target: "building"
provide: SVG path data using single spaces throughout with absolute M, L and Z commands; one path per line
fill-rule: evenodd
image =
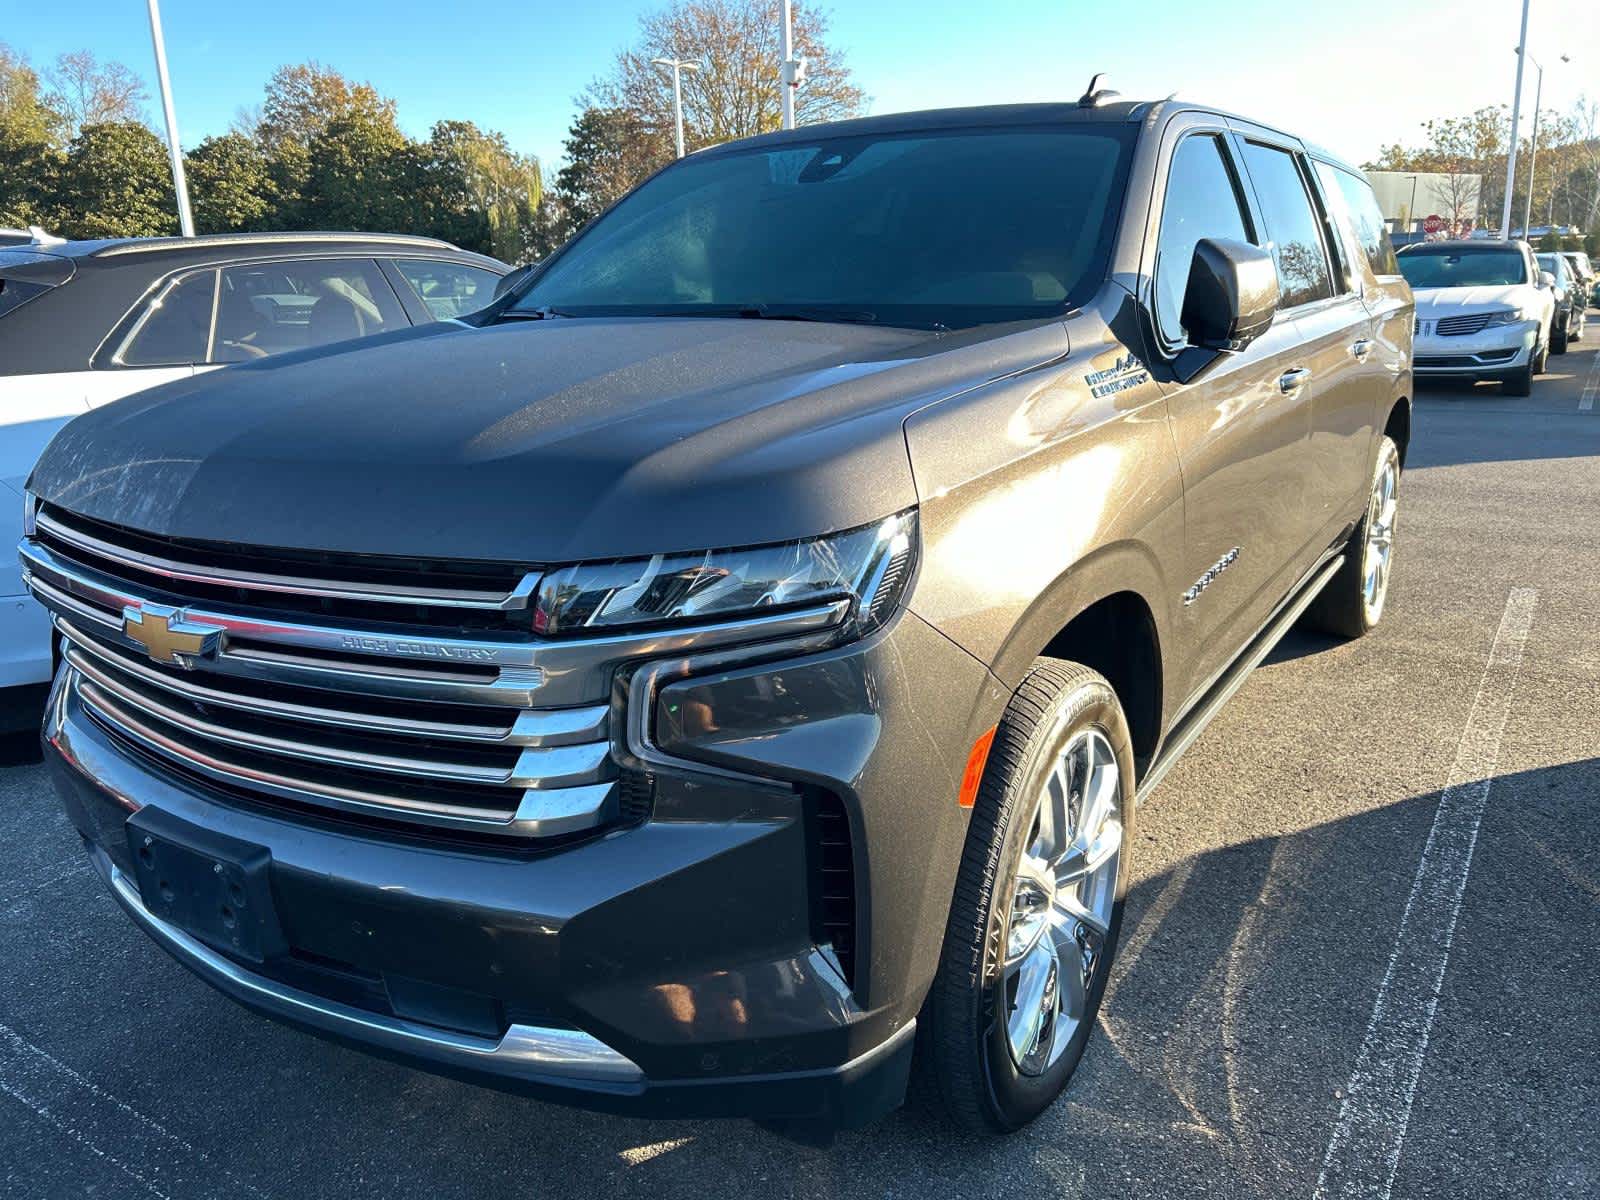
M 1397 234 L 1422 234 L 1424 221 L 1430 217 L 1443 218 L 1444 231 L 1454 236 L 1465 236 L 1482 223 L 1479 212 L 1482 181 L 1481 175 L 1413 172 L 1369 171 L 1365 173 L 1372 185 L 1381 210 L 1391 232 Z

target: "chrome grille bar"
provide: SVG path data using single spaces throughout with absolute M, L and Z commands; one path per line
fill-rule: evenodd
M 612 694 L 618 668 L 633 661 L 676 662 L 687 654 L 771 642 L 787 648 L 823 646 L 849 611 L 845 600 L 730 622 L 590 637 L 544 638 L 503 624 L 481 629 L 463 610 L 486 595 L 410 585 L 389 564 L 383 590 L 401 619 L 321 621 L 335 601 L 378 599 L 375 589 L 339 579 L 336 566 L 325 579 L 235 570 L 253 552 L 245 547 L 217 555 L 228 566 L 194 569 L 183 550 L 141 534 L 126 548 L 101 526 L 80 530 L 70 515 L 53 509 L 19 548 L 25 580 L 62 634 L 66 698 L 131 751 L 171 763 L 179 772 L 242 795 L 426 828 L 533 839 L 578 833 L 604 826 L 621 812 L 623 791 L 611 745 L 625 733 Z M 151 612 L 202 634 L 203 652 L 175 660 L 135 639 Z M 183 590 L 211 587 L 202 600 Z M 299 609 L 274 598 L 299 597 Z
M 512 611 L 528 608 L 539 578 L 537 571 L 525 574 L 511 592 L 484 591 L 423 586 L 400 587 L 389 585 L 240 571 L 146 553 L 116 544 L 68 524 L 44 510 L 36 515 L 36 528 L 65 544 L 109 563 L 173 581 L 322 598 L 420 606 Z

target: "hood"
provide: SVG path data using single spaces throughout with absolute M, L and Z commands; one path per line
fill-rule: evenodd
M 50 443 L 29 484 L 44 499 L 86 515 L 160 535 L 320 550 L 537 563 L 731 546 L 808 536 L 870 522 L 916 503 L 901 422 L 917 406 L 1066 352 L 1062 324 L 952 335 L 852 325 L 724 319 L 556 319 L 475 329 L 449 323 L 231 368 L 140 393 L 75 419 Z
M 1529 304 L 1530 295 L 1538 290 L 1527 284 L 1462 287 L 1423 288 L 1413 290 L 1417 318 L 1430 319 L 1492 309 L 1523 308 Z

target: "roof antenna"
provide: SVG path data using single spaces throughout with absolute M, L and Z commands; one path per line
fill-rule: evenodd
M 1100 83 L 1106 77 L 1106 73 L 1097 73 L 1092 77 L 1084 94 L 1078 99 L 1078 106 L 1084 108 L 1095 108 L 1109 100 L 1120 95 L 1118 91 L 1101 88 Z

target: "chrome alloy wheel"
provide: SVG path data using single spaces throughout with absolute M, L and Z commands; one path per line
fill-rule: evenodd
M 1389 580 L 1397 508 L 1398 460 L 1392 452 L 1385 456 L 1374 484 L 1365 522 L 1365 539 L 1363 547 L 1362 582 L 1363 601 L 1368 623 L 1375 624 L 1382 614 Z
M 1085 1017 L 1091 980 L 1102 964 L 1116 899 L 1123 834 L 1118 766 L 1109 741 L 1098 728 L 1080 731 L 1061 752 L 1037 801 L 1029 842 L 1022 855 L 1011 902 L 1000 992 L 1009 1050 L 1017 1070 L 1024 1075 L 1039 1076 L 1061 1056 Z

